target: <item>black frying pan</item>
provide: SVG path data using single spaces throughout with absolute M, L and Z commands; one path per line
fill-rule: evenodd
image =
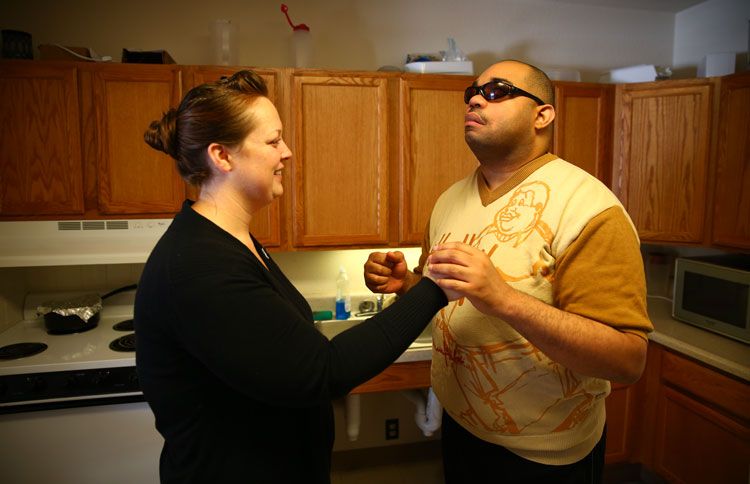
M 47 312 L 44 316 L 45 325 L 46 329 L 49 334 L 65 334 L 77 332 L 82 332 L 96 327 L 100 318 L 100 310 L 96 309 L 94 314 L 86 320 L 76 314 L 63 315 L 53 311 Z M 136 289 L 138 285 L 134 284 L 113 290 L 101 296 L 101 301 L 113 295 L 123 292 Z M 89 295 L 88 300 L 96 302 L 99 297 L 96 295 Z M 79 299 L 79 303 L 87 299 Z

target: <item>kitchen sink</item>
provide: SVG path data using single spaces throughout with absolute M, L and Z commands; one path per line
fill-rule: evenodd
M 323 320 L 314 322 L 316 328 L 330 340 L 339 333 L 360 323 L 366 319 L 366 317 L 353 317 L 346 320 Z M 432 346 L 432 326 L 430 323 L 410 346 L 409 349 L 427 348 Z

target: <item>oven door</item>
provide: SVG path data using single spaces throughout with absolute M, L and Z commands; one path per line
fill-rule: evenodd
M 80 405 L 68 405 L 66 409 L 54 404 L 47 407 L 36 406 L 30 411 L 16 411 L 0 415 L 0 465 L 2 482 L 12 484 L 99 484 L 103 483 L 116 484 L 159 484 L 159 458 L 164 439 L 155 431 L 153 414 L 143 398 L 113 398 L 100 399 Z

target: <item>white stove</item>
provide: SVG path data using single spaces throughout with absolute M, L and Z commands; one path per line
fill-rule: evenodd
M 82 332 L 63 334 L 47 334 L 43 317 L 36 315 L 36 307 L 46 301 L 64 298 L 71 294 L 37 294 L 27 296 L 24 311 L 25 319 L 0 334 L 0 356 L 2 348 L 23 343 L 40 343 L 47 346 L 41 352 L 27 356 L 9 359 L 0 359 L 0 414 L 9 408 L 27 404 L 36 404 L 86 398 L 98 398 L 104 395 L 140 394 L 135 369 L 135 351 L 117 351 L 111 348 L 113 342 L 134 333 L 133 329 L 117 330 L 115 325 L 128 321 L 132 323 L 134 291 L 114 295 L 104 300 L 98 323 L 95 327 Z
M 36 317 L 36 306 L 47 300 L 56 300 L 77 294 L 40 294 L 27 296 L 23 320 L 0 334 L 0 347 L 22 343 L 43 343 L 48 347 L 39 353 L 16 359 L 0 359 L 0 465 L 4 482 L 31 484 L 98 484 L 104 482 L 112 484 L 158 484 L 158 462 L 163 440 L 154 427 L 154 418 L 139 388 L 135 365 L 135 351 L 121 352 L 110 349 L 112 341 L 135 332 L 114 330 L 114 324 L 133 318 L 134 290 L 111 296 L 104 300 L 97 326 L 84 332 L 58 335 L 47 334 L 43 317 Z

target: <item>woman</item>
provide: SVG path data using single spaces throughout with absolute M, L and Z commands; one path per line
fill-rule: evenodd
M 202 187 L 197 201 L 186 203 L 150 255 L 140 281 L 135 304 L 138 375 L 143 392 L 156 417 L 156 427 L 165 439 L 159 467 L 162 482 L 274 482 L 329 482 L 334 428 L 331 399 L 340 397 L 386 368 L 405 350 L 447 300 L 443 292 L 427 277 L 387 310 L 329 341 L 314 328 L 310 307 L 248 230 L 253 214 L 283 193 L 282 173 L 292 154 L 282 138 L 282 125 L 262 79 L 250 71 L 241 71 L 229 78 L 196 87 L 187 94 L 179 106 L 152 123 L 145 135 L 147 144 L 172 156 L 183 178 Z

